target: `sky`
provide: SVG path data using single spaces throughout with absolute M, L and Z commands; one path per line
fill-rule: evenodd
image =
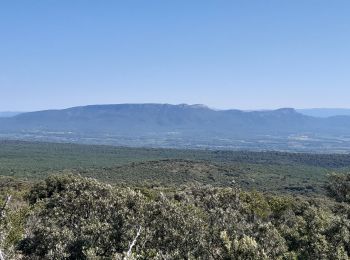
M 350 0 L 232 0 L 228 1 L 220 0 L 80 0 L 0 0 L 0 111 L 28 111 L 68 107 L 91 104 L 137 103 L 205 104 L 213 108 L 270 109 L 284 107 L 307 108 L 322 107 L 350 108 Z

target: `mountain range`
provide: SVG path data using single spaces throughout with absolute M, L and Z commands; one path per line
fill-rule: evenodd
M 0 137 L 7 138 L 53 141 L 60 141 L 140 146 L 189 147 L 257 149 L 296 150 L 304 151 L 312 148 L 320 151 L 329 149 L 343 151 L 350 150 L 348 142 L 350 135 L 350 116 L 333 116 L 325 118 L 309 116 L 301 113 L 292 108 L 283 108 L 275 110 L 257 111 L 225 110 L 215 110 L 202 105 L 192 105 L 182 104 L 178 105 L 162 104 L 119 104 L 115 105 L 95 105 L 76 107 L 59 110 L 49 110 L 24 113 L 5 118 L 0 118 Z

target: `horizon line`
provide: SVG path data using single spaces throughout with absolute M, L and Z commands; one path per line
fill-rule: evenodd
M 282 109 L 306 110 L 350 110 L 350 108 L 340 107 L 304 107 L 300 108 L 287 106 L 283 107 L 269 108 L 233 108 L 235 107 L 227 108 L 219 108 L 198 103 L 188 104 L 190 103 L 160 103 L 154 102 L 134 103 L 105 103 L 87 104 L 83 105 L 69 106 L 57 108 L 47 108 L 28 110 L 14 110 L 8 109 L 4 110 L 0 110 L 0 113 L 23 113 L 43 111 L 52 110 L 62 110 L 80 107 L 97 106 L 101 106 L 124 105 L 160 105 L 183 106 L 190 106 L 194 107 L 197 106 L 201 106 L 213 110 L 223 111 L 226 110 L 237 110 L 249 112 L 256 111 L 270 111 Z

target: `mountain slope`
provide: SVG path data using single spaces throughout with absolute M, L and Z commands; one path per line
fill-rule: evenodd
M 248 112 L 237 110 L 214 110 L 201 105 L 140 104 L 120 104 L 118 105 L 96 105 L 70 108 L 61 110 L 51 110 L 25 113 L 9 118 L 0 118 L 0 133 L 7 135 L 15 135 L 19 137 L 24 134 L 37 133 L 36 137 L 41 136 L 44 140 L 48 140 L 56 134 L 55 138 L 70 138 L 74 141 L 77 137 L 88 136 L 92 140 L 96 138 L 103 141 L 112 136 L 116 142 L 125 138 L 132 140 L 140 138 L 148 138 L 147 141 L 139 141 L 138 145 L 159 145 L 160 140 L 173 143 L 174 147 L 181 142 L 190 146 L 198 144 L 213 143 L 217 142 L 225 146 L 233 139 L 243 138 L 247 142 L 255 142 L 258 138 L 262 143 L 267 138 L 288 140 L 291 136 L 323 136 L 334 138 L 344 135 L 350 135 L 350 116 L 341 116 L 325 118 L 317 118 L 301 114 L 290 108 L 267 111 L 254 111 Z M 111 143 L 107 141 L 101 143 Z
M 156 104 L 127 104 L 123 105 L 97 105 L 93 106 L 77 107 L 61 110 L 51 110 L 27 113 L 21 114 L 12 118 L 3 119 L 0 126 L 0 130 L 6 130 L 17 131 L 30 130 L 65 131 L 129 133 L 132 131 L 144 133 L 148 131 L 188 131 L 193 132 L 210 131 L 222 133 L 234 130 L 242 130 L 250 132 L 274 132 L 277 130 L 283 132 L 289 132 L 296 128 L 301 128 L 307 125 L 311 118 L 302 115 L 297 113 L 292 109 L 281 109 L 273 111 L 253 112 L 246 112 L 235 110 L 215 111 L 203 106 Z

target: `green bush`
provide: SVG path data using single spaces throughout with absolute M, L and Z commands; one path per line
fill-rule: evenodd
M 268 195 L 257 192 L 243 192 L 236 188 L 215 188 L 208 186 L 195 185 L 190 187 L 166 188 L 112 186 L 95 180 L 74 175 L 59 175 L 50 177 L 33 187 L 27 197 L 30 207 L 29 215 L 14 211 L 16 217 L 23 216 L 18 223 L 25 221 L 25 229 L 20 238 L 10 239 L 17 248 L 17 258 L 28 259 L 248 259 L 348 259 L 350 255 L 350 204 L 335 202 L 324 198 L 312 199 L 308 198 Z
M 337 200 L 337 201 L 350 203 L 350 174 L 331 174 L 329 177 L 329 182 L 327 186 L 327 190 L 329 195 Z

